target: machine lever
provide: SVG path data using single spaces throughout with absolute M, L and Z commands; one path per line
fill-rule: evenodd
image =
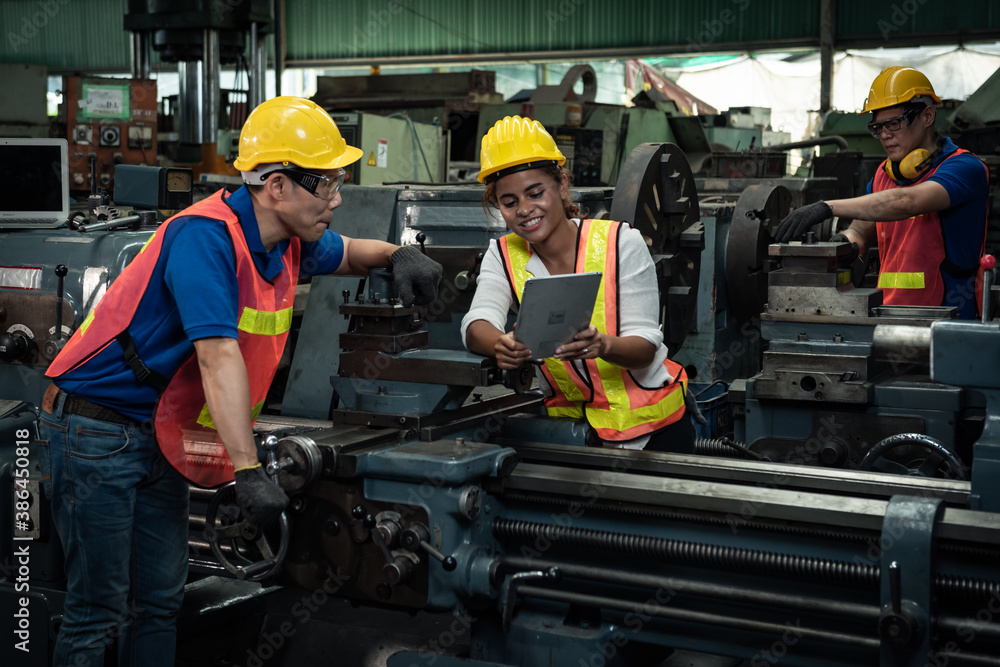
M 908 647 L 918 634 L 918 625 L 913 615 L 903 604 L 901 592 L 901 569 L 897 561 L 892 561 L 888 568 L 890 591 L 890 608 L 884 609 L 879 620 L 879 633 L 881 638 L 890 645 L 897 648 Z
M 454 571 L 457 566 L 457 560 L 451 556 L 445 556 L 426 541 L 420 541 L 419 545 L 422 549 L 441 563 L 442 567 L 445 571 Z
M 368 529 L 373 541 L 379 549 L 386 561 L 387 565 L 392 566 L 395 562 L 395 558 L 392 554 L 381 532 L 378 527 L 378 522 L 372 514 L 367 512 L 364 506 L 359 504 L 353 507 L 351 513 L 353 518 L 360 520 L 363 526 Z
M 415 238 L 419 245 L 420 245 L 421 253 L 426 255 L 425 244 L 426 238 L 426 234 L 423 232 L 418 232 Z
M 263 438 L 262 445 L 266 453 L 267 462 L 266 471 L 275 483 L 278 483 L 277 472 L 282 469 L 277 460 L 276 454 L 279 444 L 278 438 L 274 434 L 269 434 Z
M 451 556 L 446 556 L 429 543 L 430 534 L 426 526 L 418 523 L 414 523 L 404 531 L 401 536 L 401 543 L 403 547 L 412 552 L 416 552 L 418 548 L 421 549 L 441 563 L 444 570 L 448 572 L 454 571 L 457 566 L 457 560 Z
M 545 570 L 521 572 L 515 574 L 510 577 L 506 594 L 502 604 L 502 624 L 504 632 L 508 632 L 518 587 L 522 584 L 534 581 L 557 582 L 562 579 L 562 574 L 558 567 L 551 567 Z
M 55 273 L 57 277 L 55 330 L 53 336 L 43 345 L 43 355 L 50 359 L 54 359 L 67 341 L 62 332 L 62 323 L 64 288 L 64 278 L 68 273 L 68 269 L 65 264 L 60 264 L 55 267 Z
M 901 597 L 901 572 L 897 561 L 892 561 L 889 567 L 890 585 L 890 591 L 892 611 L 897 614 L 901 613 L 902 606 Z
M 993 272 L 996 262 L 995 257 L 991 255 L 984 255 L 980 261 L 981 266 L 983 269 L 983 280 L 982 289 L 983 291 L 981 309 L 981 320 L 983 324 L 989 322 L 989 316 L 990 294 L 992 284 Z

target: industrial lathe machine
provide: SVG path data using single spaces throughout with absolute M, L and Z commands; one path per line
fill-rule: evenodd
M 699 440 L 697 456 L 598 448 L 587 424 L 548 419 L 530 373 L 506 373 L 462 348 L 456 330 L 473 292 L 482 251 L 506 229 L 482 209 L 476 187 L 348 187 L 332 227 L 347 234 L 416 243 L 446 268 L 438 301 L 425 308 L 404 308 L 395 297 L 390 273 L 376 271 L 364 279 L 313 278 L 287 367 L 255 429 L 268 471 L 292 501 L 277 525 L 262 531 L 243 522 L 231 487 L 192 490 L 190 581 L 181 620 L 178 664 L 352 664 L 549 667 L 567 665 L 1000 665 L 1000 484 L 999 324 L 959 321 L 949 312 L 884 308 L 879 291 L 852 286 L 836 260 L 847 249 L 829 242 L 770 244 L 770 232 L 792 200 L 774 184 L 752 184 L 732 199 L 703 207 L 683 155 L 670 145 L 642 145 L 628 158 L 618 189 L 578 189 L 573 195 L 589 215 L 629 221 L 646 235 L 661 283 L 661 320 L 673 356 L 701 349 L 689 363 L 703 385 L 726 382 L 733 430 Z M 83 320 L 97 291 L 110 282 L 149 236 L 149 229 L 84 232 L 60 229 L 0 232 L 0 263 L 36 280 L 26 289 L 0 288 L 5 349 L 19 350 L 3 358 L 0 460 L 4 535 L 1 592 L 5 619 L 4 664 L 47 664 L 61 613 L 61 551 L 49 519 L 30 442 L 50 345 Z M 321 635 L 314 618 L 330 599 L 349 600 L 358 616 L 375 609 L 402 627 L 443 618 L 425 641 L 361 658 Z M 739 381 L 717 380 L 736 366 L 742 369 Z M 30 654 L 16 647 L 21 636 L 30 637 Z M 31 522 L 11 523 L 23 506 Z

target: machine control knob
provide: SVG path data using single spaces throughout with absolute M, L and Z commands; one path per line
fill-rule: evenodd
M 388 584 L 393 587 L 406 582 L 412 577 L 414 571 L 415 565 L 414 561 L 402 555 L 394 557 L 393 562 L 386 564 L 383 568 L 383 577 Z
M 461 291 L 465 291 L 475 288 L 477 281 L 477 275 L 471 271 L 462 271 L 455 275 L 454 282 L 455 287 Z
M 62 349 L 68 341 L 68 340 L 60 336 L 60 337 L 47 340 L 42 347 L 42 355 L 48 359 L 54 359 Z
M 0 361 L 8 363 L 22 359 L 27 354 L 29 347 L 27 338 L 19 332 L 9 333 L 5 332 L 0 335 Z
M 841 467 L 848 457 L 848 449 L 845 443 L 835 438 L 824 442 L 819 452 L 820 461 L 826 466 L 832 468 Z
M 399 544 L 400 535 L 402 528 L 396 520 L 390 519 L 384 519 L 377 522 L 376 528 L 386 545 L 393 548 Z

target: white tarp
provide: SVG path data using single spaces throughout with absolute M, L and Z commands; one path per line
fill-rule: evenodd
M 790 132 L 793 141 L 813 137 L 817 128 L 820 91 L 820 61 L 818 53 L 787 61 L 788 54 L 741 56 L 729 61 L 697 67 L 663 69 L 664 73 L 684 89 L 721 109 L 743 106 L 771 107 L 772 130 Z M 929 47 L 910 49 L 884 49 L 842 52 L 835 55 L 831 102 L 834 109 L 852 112 L 861 109 L 872 82 L 881 70 L 892 65 L 912 66 L 926 74 L 940 97 L 963 100 L 978 89 L 1000 66 L 1000 44 L 963 47 Z

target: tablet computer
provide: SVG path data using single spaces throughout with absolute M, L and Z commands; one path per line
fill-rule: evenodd
M 574 335 L 589 326 L 602 276 L 602 272 L 590 272 L 528 278 L 525 283 L 520 305 L 514 337 L 532 351 L 533 358 L 540 359 L 553 356 L 559 346 L 573 340 Z

